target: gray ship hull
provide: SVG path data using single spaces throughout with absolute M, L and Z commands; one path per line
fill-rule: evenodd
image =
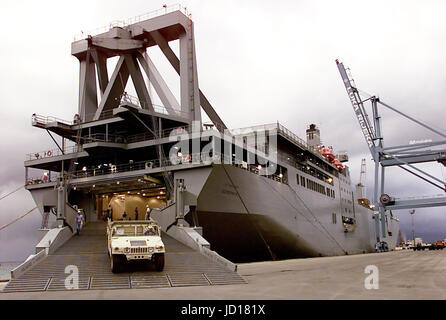
M 292 183 L 285 184 L 230 165 L 215 165 L 206 181 L 198 198 L 197 207 L 198 223 L 203 227 L 204 237 L 210 242 L 213 249 L 229 259 L 236 262 L 318 256 L 329 256 L 373 252 L 375 243 L 375 227 L 372 211 L 358 205 L 353 205 L 356 223 L 354 231 L 346 232 L 341 220 L 342 205 L 340 197 L 334 199 Z M 398 221 L 388 216 L 388 235 L 386 239 L 391 250 L 395 247 L 399 228 Z M 337 222 L 333 224 L 333 213 L 337 214 Z

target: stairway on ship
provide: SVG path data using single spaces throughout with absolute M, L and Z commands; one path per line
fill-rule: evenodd
M 68 290 L 65 286 L 65 280 L 70 273 L 65 273 L 65 268 L 69 265 L 77 266 L 79 273 L 79 290 L 98 289 L 158 288 L 165 287 L 200 286 L 236 284 L 245 284 L 245 280 L 235 272 L 231 272 L 222 266 L 167 235 L 163 233 L 162 238 L 166 248 L 164 271 L 158 272 L 143 263 L 129 263 L 122 274 L 112 274 L 110 267 L 110 261 L 107 253 L 106 226 L 105 222 L 90 222 L 84 228 L 80 236 L 74 236 L 53 254 L 49 255 L 40 263 L 36 265 L 21 276 L 9 281 L 3 292 L 55 291 Z

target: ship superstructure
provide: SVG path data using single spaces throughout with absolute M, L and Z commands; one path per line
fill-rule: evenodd
M 113 26 L 105 32 L 72 43 L 72 53 L 80 62 L 79 107 L 71 122 L 33 114 L 32 125 L 60 136 L 62 141 L 55 149 L 29 154 L 25 162 L 26 186 L 36 201 L 43 216 L 42 230 L 66 226 L 74 230 L 77 208 L 83 208 L 88 222 L 109 218 L 120 220 L 125 212 L 131 220 L 144 218 L 147 207 L 153 209 L 151 215 L 167 234 L 173 225 L 189 225 L 200 231 L 214 250 L 232 261 L 247 261 L 374 252 L 375 237 L 372 211 L 369 207 L 359 204 L 351 184 L 349 169 L 345 164 L 346 157 L 336 156 L 331 148 L 322 146 L 318 126 L 309 125 L 306 142 L 279 123 L 229 130 L 199 88 L 192 19 L 180 11 L 174 11 L 123 26 Z M 176 98 L 157 69 L 146 49 L 158 46 L 180 77 L 180 97 Z M 387 213 L 387 243 L 393 249 L 398 233 L 398 221 Z M 113 74 L 108 74 L 107 63 L 109 58 L 118 58 Z M 145 75 L 163 105 L 155 105 Z M 179 58 L 169 45 L 171 41 L 179 41 Z M 212 124 L 202 124 L 201 109 L 211 118 Z M 126 91 L 131 78 L 136 98 Z M 31 176 L 31 168 L 40 170 L 37 176 Z

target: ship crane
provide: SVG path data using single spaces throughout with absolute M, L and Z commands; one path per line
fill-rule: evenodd
M 446 206 L 446 195 L 417 198 L 411 197 L 407 199 L 401 199 L 390 196 L 384 192 L 385 184 L 385 167 L 397 166 L 445 192 L 446 188 L 446 182 L 420 169 L 413 165 L 419 163 L 436 162 L 446 166 L 446 132 L 435 129 L 421 121 L 414 118 L 385 103 L 374 95 L 363 100 L 348 68 L 344 67 L 343 63 L 335 60 L 357 119 L 375 164 L 373 205 L 376 230 L 377 251 L 384 251 L 387 246 L 386 240 L 387 236 L 385 211 L 403 209 L 425 207 Z M 378 105 L 382 106 L 419 125 L 440 137 L 440 141 L 424 141 L 395 146 L 384 147 L 381 126 L 381 117 L 379 113 Z M 373 123 L 369 118 L 365 106 L 365 102 L 370 102 L 373 116 Z M 360 183 L 362 183 L 362 169 Z M 433 146 L 437 149 L 429 149 Z

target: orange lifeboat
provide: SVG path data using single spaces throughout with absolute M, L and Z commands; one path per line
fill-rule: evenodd
M 335 157 L 333 151 L 329 148 L 325 147 L 323 148 L 322 148 L 321 152 L 324 157 L 332 163 L 335 159 Z
M 338 159 L 334 159 L 333 162 L 333 163 L 337 168 L 341 173 L 344 168 L 344 166 Z

